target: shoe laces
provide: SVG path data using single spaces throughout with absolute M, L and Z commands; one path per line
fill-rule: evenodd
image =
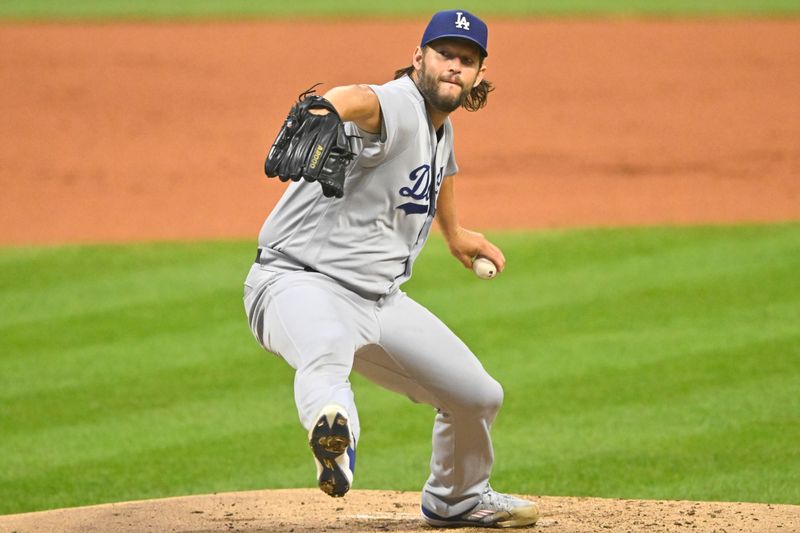
M 524 501 L 509 495 L 508 495 L 494 491 L 488 483 L 481 495 L 481 499 L 480 503 L 484 506 L 494 508 L 498 510 L 509 511 L 525 503 Z

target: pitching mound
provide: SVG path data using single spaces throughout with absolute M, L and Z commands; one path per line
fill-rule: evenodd
M 350 492 L 345 498 L 333 500 L 315 489 L 287 489 L 205 495 L 122 503 L 4 516 L 0 516 L 0 530 L 18 533 L 40 531 L 89 532 L 144 532 L 148 531 L 191 532 L 314 532 L 335 530 L 351 532 L 384 531 L 402 532 L 432 530 L 419 520 L 419 493 L 357 490 Z M 688 531 L 711 532 L 790 532 L 800 530 L 800 506 L 738 503 L 626 500 L 590 498 L 531 497 L 539 502 L 543 514 L 535 528 L 553 532 L 681 532 Z

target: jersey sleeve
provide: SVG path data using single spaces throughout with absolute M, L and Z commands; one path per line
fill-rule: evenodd
M 449 155 L 444 172 L 444 176 L 451 176 L 457 174 L 459 170 L 455 155 L 454 142 L 454 128 L 453 128 L 449 118 L 448 118 L 445 124 L 447 138 L 450 145 L 449 148 Z
M 407 93 L 401 89 L 386 85 L 369 85 L 378 98 L 381 109 L 381 130 L 380 135 L 362 132 L 362 140 L 363 146 L 360 156 L 362 166 L 375 166 L 392 158 L 406 148 L 419 130 L 419 116 L 413 102 Z

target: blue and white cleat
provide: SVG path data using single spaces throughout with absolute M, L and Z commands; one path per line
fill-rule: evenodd
M 340 406 L 331 404 L 322 409 L 314 425 L 309 432 L 309 443 L 316 463 L 318 484 L 321 490 L 332 497 L 340 497 L 345 495 L 349 490 L 352 484 L 355 464 L 355 441 L 349 423 L 349 419 L 345 410 Z
M 422 506 L 421 511 L 423 519 L 430 525 L 436 527 L 448 527 L 469 526 L 491 528 L 509 528 L 529 526 L 535 524 L 539 517 L 539 510 L 537 504 L 531 501 L 496 492 L 488 484 L 475 507 L 460 515 L 449 517 L 440 516 Z

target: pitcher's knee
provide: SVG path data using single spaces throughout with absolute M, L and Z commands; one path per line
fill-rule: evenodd
M 502 386 L 495 380 L 487 375 L 484 379 L 471 383 L 469 387 L 462 390 L 456 399 L 456 404 L 452 406 L 452 411 L 471 415 L 480 414 L 484 416 L 488 415 L 492 416 L 498 412 L 503 403 L 504 393 Z
M 489 378 L 484 386 L 483 407 L 486 410 L 495 413 L 501 408 L 504 398 L 504 391 L 500 383 L 492 378 Z

